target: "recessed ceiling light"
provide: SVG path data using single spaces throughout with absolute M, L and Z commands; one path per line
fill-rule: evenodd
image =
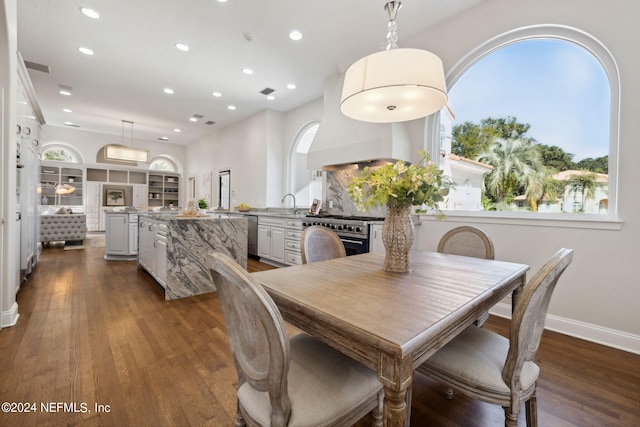
M 227 108 L 230 110 L 236 110 L 236 107 L 233 105 L 229 105 Z
M 169 94 L 174 94 L 174 90 L 170 88 L 164 88 L 164 93 Z
M 271 95 L 267 95 L 269 96 L 266 96 L 267 100 L 275 100 L 275 96 Z
M 81 12 L 87 16 L 93 19 L 99 19 L 100 17 L 99 13 L 98 12 L 94 10 L 89 8 L 83 7 L 84 8 L 80 8 Z
M 196 122 L 199 120 L 195 117 L 191 117 L 189 120 L 192 122 Z
M 69 90 L 61 89 L 59 90 L 59 94 L 67 96 L 71 96 L 71 92 Z
M 65 108 L 64 107 L 63 112 L 69 113 L 72 113 L 72 110 L 67 108 Z
M 92 49 L 84 47 L 79 47 L 78 50 L 82 53 L 89 56 L 94 55 L 94 51 Z
M 249 68 L 246 68 L 246 67 L 242 69 L 242 72 L 247 75 L 251 75 L 253 74 L 253 70 Z
M 180 133 L 181 131 L 181 129 L 177 128 L 172 129 L 174 130 L 174 132 Z
M 223 95 L 220 92 L 216 91 L 211 94 L 215 97 L 220 97 Z
M 178 49 L 185 52 L 189 51 L 190 49 L 188 45 L 181 43 L 176 43 L 175 45 L 177 49 Z
M 303 36 L 301 32 L 297 30 L 294 30 L 289 33 L 289 38 L 292 40 L 296 41 L 301 40 Z
M 225 3 L 228 1 L 226 0 L 216 0 L 221 3 Z
M 287 88 L 292 90 L 296 88 L 296 85 L 292 83 L 288 83 L 290 84 L 287 84 L 286 88 L 287 86 Z
M 169 141 L 169 138 L 165 136 L 157 138 L 162 141 Z

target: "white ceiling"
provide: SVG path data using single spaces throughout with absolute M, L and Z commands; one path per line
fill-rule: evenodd
M 24 60 L 50 66 L 50 74 L 28 70 L 47 124 L 59 127 L 70 121 L 85 130 L 116 135 L 123 134 L 122 120 L 134 122 L 134 138 L 153 140 L 168 136 L 171 143 L 185 144 L 267 108 L 284 112 L 322 96 L 323 83 L 326 78 L 343 71 L 356 59 L 385 47 L 388 18 L 384 9 L 385 0 L 228 0 L 225 4 L 214 0 L 83 0 L 19 0 L 18 5 L 18 48 Z M 404 40 L 482 0 L 405 0 L 397 18 L 400 47 Z M 100 20 L 90 19 L 80 12 L 80 7 L 89 7 L 100 13 Z M 303 39 L 296 42 L 289 39 L 288 34 L 293 28 L 302 31 Z M 59 84 L 74 88 L 71 98 L 58 94 Z M 275 100 L 269 101 L 259 92 L 267 87 L 274 89 Z M 191 51 L 184 53 L 175 48 L 177 42 L 188 43 Z M 81 46 L 93 49 L 96 55 L 86 56 L 76 50 Z M 249 77 L 241 72 L 242 67 L 250 67 L 256 72 Z M 188 120 L 196 113 L 205 117 L 195 124 Z M 169 96 L 162 91 L 167 86 L 176 92 Z M 220 91 L 223 97 L 213 98 L 212 91 Z M 288 83 L 297 84 L 294 90 L 285 88 Z M 227 110 L 229 103 L 238 107 L 235 111 Z M 214 126 L 205 125 L 206 120 L 216 122 Z M 63 113 L 63 108 L 71 109 L 72 113 Z

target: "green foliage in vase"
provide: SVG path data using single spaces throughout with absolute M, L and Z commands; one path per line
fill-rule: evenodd
M 208 208 L 208 204 L 205 198 L 200 198 L 198 201 L 198 207 L 201 209 L 206 209 Z
M 420 162 L 413 164 L 408 164 L 403 161 L 387 164 L 378 168 L 365 167 L 358 176 L 353 178 L 347 189 L 348 193 L 355 203 L 357 209 L 364 211 L 374 206 L 387 205 L 391 207 L 405 207 L 413 205 L 420 206 L 425 205 L 436 212 L 437 217 L 445 217 L 438 207 L 438 202 L 443 201 L 448 194 L 451 184 L 435 163 L 431 162 L 428 153 L 419 150 Z

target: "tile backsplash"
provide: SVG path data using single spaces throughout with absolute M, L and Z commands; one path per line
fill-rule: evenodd
M 386 214 L 386 207 L 373 207 L 367 211 L 361 211 L 357 210 L 353 201 L 347 192 L 347 188 L 352 179 L 360 173 L 361 169 L 347 169 L 335 171 L 327 171 L 326 186 L 326 193 L 327 203 L 324 204 L 324 211 L 330 214 L 363 216 L 384 217 Z M 333 208 L 328 208 L 329 202 L 333 202 Z

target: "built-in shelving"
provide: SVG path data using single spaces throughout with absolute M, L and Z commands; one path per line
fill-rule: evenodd
M 48 205 L 77 206 L 83 206 L 84 186 L 84 173 L 83 169 L 70 167 L 60 167 L 43 163 L 40 168 L 41 205 Z M 67 188 L 73 187 L 75 191 L 68 193 L 60 193 L 56 191 L 57 187 L 63 185 Z
M 149 200 L 149 206 L 179 206 L 179 175 L 167 173 L 149 173 L 149 192 L 148 196 Z

